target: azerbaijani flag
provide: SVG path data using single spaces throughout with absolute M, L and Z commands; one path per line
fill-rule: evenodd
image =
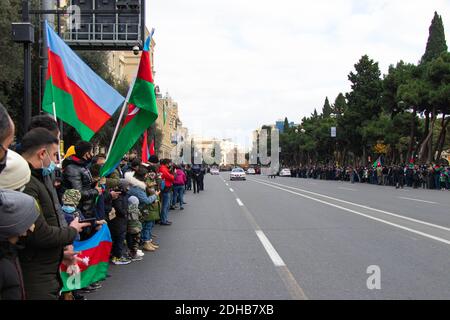
M 155 140 L 153 139 L 150 146 L 150 151 L 149 149 L 150 156 L 151 156 L 155 155 Z
M 151 35 L 146 40 L 141 57 L 137 76 L 129 98 L 128 111 L 122 128 L 117 138 L 112 147 L 108 158 L 102 168 L 100 176 L 104 176 L 115 168 L 122 158 L 124 154 L 130 150 L 135 144 L 143 133 L 154 123 L 158 116 L 158 111 L 154 89 L 154 83 L 153 79 L 150 55 L 150 51 Z
M 60 275 L 63 283 L 63 287 L 62 291 L 65 292 L 84 288 L 95 282 L 105 279 L 109 265 L 109 258 L 112 246 L 112 241 L 110 232 L 108 227 L 106 224 L 90 238 L 84 241 L 74 241 L 74 251 L 79 252 L 76 257 L 78 261 L 76 265 L 72 265 L 68 266 L 62 263 L 60 266 Z
M 150 155 L 150 153 L 148 145 L 148 134 L 146 129 L 144 132 L 142 148 L 141 149 L 141 158 L 143 163 L 147 163 L 149 159 Z
M 42 106 L 43 110 L 53 115 L 56 111 L 56 116 L 63 121 L 75 128 L 83 140 L 89 141 L 92 137 L 111 117 L 124 100 L 122 96 L 102 79 L 73 52 L 70 48 L 55 32 L 46 21 L 45 23 L 48 47 L 48 69 Z
M 378 168 L 376 167 L 382 166 L 380 156 L 373 164 L 373 168 Z

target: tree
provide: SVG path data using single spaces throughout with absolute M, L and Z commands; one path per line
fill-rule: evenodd
M 436 86 L 436 74 L 430 78 L 429 73 L 430 64 L 435 60 L 441 56 L 441 54 L 447 53 L 448 48 L 446 43 L 444 26 L 441 18 L 436 11 L 429 30 L 429 36 L 425 52 L 421 60 L 421 67 L 423 71 L 422 78 L 432 86 Z M 421 143 L 419 151 L 419 159 L 422 163 L 426 161 L 431 162 L 433 157 L 433 138 L 434 126 L 441 106 L 437 106 L 432 104 L 441 99 L 436 97 L 438 96 L 442 97 L 442 95 L 435 92 L 440 90 L 435 88 L 434 98 L 429 90 L 428 105 L 424 110 L 426 115 L 425 132 L 424 137 Z M 443 121 L 445 121 L 445 115 L 443 115 Z
M 433 107 L 436 114 L 442 114 L 439 136 L 434 149 L 430 148 L 429 150 L 428 161 L 434 160 L 437 161 L 440 157 L 445 140 L 447 128 L 450 122 L 450 117 L 445 117 L 450 114 L 450 53 L 444 53 L 428 64 L 427 78 L 431 85 L 430 96 L 430 103 Z
M 284 122 L 283 131 L 286 132 L 289 130 L 290 126 L 289 127 L 289 122 L 287 117 L 285 117 Z
M 426 50 L 421 60 L 421 63 L 429 62 L 439 57 L 442 53 L 447 52 L 448 48 L 446 43 L 445 32 L 443 23 L 442 18 L 436 11 L 435 13 L 429 29 L 429 37 L 427 43 Z
M 326 97 L 324 105 L 322 111 L 322 115 L 325 119 L 326 118 L 330 117 L 333 112 L 333 110 L 329 102 L 328 97 Z
M 346 139 L 344 142 L 346 147 L 357 157 L 363 156 L 363 162 L 366 163 L 367 141 L 363 138 L 362 130 L 367 122 L 378 117 L 381 111 L 381 105 L 382 83 L 380 78 L 381 74 L 378 64 L 372 60 L 365 54 L 355 66 L 355 72 L 351 72 L 348 77 L 349 81 L 353 84 L 351 85 L 352 91 L 346 94 L 348 105 L 344 117 L 338 118 L 338 124 L 340 131 Z
M 338 93 L 340 94 L 336 97 L 335 102 L 333 106 L 333 110 L 332 113 L 333 113 L 338 117 L 343 114 L 347 107 L 347 102 L 345 97 L 342 93 Z

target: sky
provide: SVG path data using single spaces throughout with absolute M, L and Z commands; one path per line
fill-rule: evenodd
M 390 64 L 395 64 L 401 60 L 417 64 L 425 50 L 429 27 L 435 10 L 443 17 L 447 40 L 450 44 L 450 0 L 316 0 L 312 1 L 296 0 L 152 0 L 147 2 L 146 24 L 150 29 L 155 27 L 155 81 L 163 94 L 167 91 L 174 100 L 178 102 L 180 119 L 191 133 L 218 138 L 231 138 L 237 142 L 265 124 L 274 124 L 276 120 L 288 117 L 289 121 L 300 123 L 302 118 L 311 114 L 315 108 L 321 111 L 326 96 L 333 103 L 338 93 L 350 91 L 350 84 L 347 77 L 363 54 L 379 63 L 382 74 L 386 74 Z

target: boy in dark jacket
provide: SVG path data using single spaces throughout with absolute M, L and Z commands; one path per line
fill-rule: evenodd
M 111 262 L 116 265 L 125 265 L 131 263 L 131 260 L 123 255 L 124 251 L 124 243 L 126 236 L 127 230 L 128 208 L 128 199 L 127 195 L 128 183 L 123 179 L 121 179 L 119 187 L 117 196 L 113 196 L 112 205 L 114 212 L 114 218 L 110 220 L 109 225 L 113 244 L 112 245 L 112 252 L 111 250 L 112 257 Z

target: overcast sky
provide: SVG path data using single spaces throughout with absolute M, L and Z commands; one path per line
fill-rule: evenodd
M 443 16 L 447 39 L 450 44 L 450 0 L 316 0 L 312 1 L 294 0 L 153 0 L 147 2 L 147 27 L 155 29 L 155 81 L 164 93 L 168 92 L 179 104 L 179 113 L 184 125 L 193 133 L 224 138 L 234 138 L 242 134 L 247 134 L 264 124 L 271 124 L 285 116 L 299 124 L 301 117 L 310 115 L 315 108 L 321 111 L 326 95 L 332 103 L 339 93 L 351 90 L 347 76 L 361 56 L 366 54 L 379 63 L 382 73 L 386 73 L 389 65 L 401 60 L 416 63 L 421 57 L 425 49 L 429 27 L 435 10 Z

